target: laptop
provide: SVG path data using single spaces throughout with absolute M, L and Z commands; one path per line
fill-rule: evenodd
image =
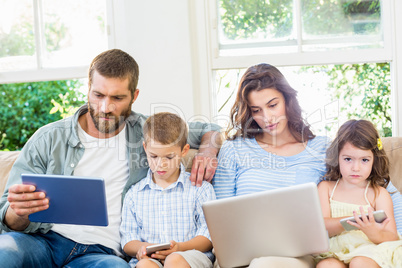
M 237 267 L 249 265 L 254 258 L 269 256 L 300 257 L 309 254 L 325 252 L 329 250 L 329 240 L 323 218 L 316 183 L 308 183 L 300 185 L 265 191 L 247 195 L 233 197 L 204 202 L 203 209 L 218 263 L 222 268 L 229 267 Z
M 100 178 L 41 174 L 21 174 L 23 184 L 31 184 L 36 186 L 36 191 L 44 191 L 49 199 L 49 209 L 34 213 L 29 216 L 30 221 L 34 222 L 83 225 L 108 226 L 108 221 L 107 206 L 104 180 Z

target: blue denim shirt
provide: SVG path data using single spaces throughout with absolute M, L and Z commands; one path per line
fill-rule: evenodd
M 23 148 L 11 170 L 4 194 L 0 200 L 0 232 L 11 231 L 4 223 L 5 215 L 10 203 L 7 201 L 8 189 L 12 185 L 21 183 L 21 179 L 20 174 L 25 173 L 48 174 L 72 175 L 76 166 L 82 157 L 85 149 L 79 139 L 78 132 L 78 117 L 88 112 L 87 105 L 84 105 L 71 117 L 52 123 L 40 128 L 29 140 Z M 131 186 L 146 176 L 148 169 L 148 165 L 145 152 L 142 145 L 143 137 L 142 127 L 147 117 L 141 114 L 132 111 L 126 121 L 126 135 L 127 155 L 129 170 L 129 179 L 123 190 L 122 201 L 126 193 Z M 209 131 L 220 131 L 220 127 L 214 124 L 195 122 L 189 123 L 189 133 L 188 142 L 192 148 L 196 148 L 200 145 L 202 136 Z M 45 223 L 31 222 L 28 227 L 23 231 L 26 233 L 39 232 L 46 233 L 51 229 L 52 224 Z

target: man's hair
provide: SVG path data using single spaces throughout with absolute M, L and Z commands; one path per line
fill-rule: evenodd
M 187 143 L 188 129 L 186 122 L 178 116 L 174 114 L 166 112 L 161 112 L 149 117 L 146 121 L 143 127 L 143 132 L 146 145 L 151 139 L 164 145 L 179 145 L 182 150 Z
M 133 97 L 135 92 L 137 88 L 139 76 L 139 68 L 137 62 L 127 53 L 121 50 L 117 49 L 113 49 L 103 52 L 95 57 L 90 65 L 88 77 L 90 86 L 92 84 L 93 74 L 96 71 L 101 75 L 107 78 L 129 79 L 129 89 Z

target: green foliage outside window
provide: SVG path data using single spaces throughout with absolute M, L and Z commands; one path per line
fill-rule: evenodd
M 269 1 L 261 0 L 239 0 L 235 1 L 227 0 L 221 0 L 221 5 L 220 14 L 224 32 L 227 37 L 232 40 L 247 38 L 255 38 L 259 34 L 264 34 L 268 28 L 270 33 L 275 37 L 281 38 L 279 37 L 287 36 L 292 32 L 293 22 L 291 4 L 294 0 L 273 0 Z M 276 8 L 272 8 L 273 5 Z
M 29 83 L 5 84 L 0 85 L 0 112 L 1 116 L 0 125 L 0 150 L 20 150 L 27 141 L 37 129 L 49 123 L 61 119 L 67 115 L 66 113 L 75 111 L 72 107 L 78 107 L 84 104 L 84 94 L 76 90 L 83 85 L 80 80 L 65 80 L 61 81 L 53 81 Z M 53 113 L 49 112 L 53 109 Z M 57 107 L 57 109 L 52 108 Z
M 340 104 L 339 111 L 340 116 L 349 119 L 356 119 L 360 118 L 369 120 L 374 123 L 382 136 L 392 136 L 392 126 L 390 97 L 391 93 L 390 65 L 389 63 L 372 63 L 368 64 L 350 64 L 327 66 L 321 66 L 305 67 L 301 69 L 302 71 L 306 69 L 312 69 L 316 72 L 324 72 L 329 76 L 328 91 L 332 100 L 339 100 Z

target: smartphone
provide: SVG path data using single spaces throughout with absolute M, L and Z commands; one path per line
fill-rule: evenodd
M 148 256 L 149 256 L 153 253 L 157 251 L 164 250 L 165 250 L 169 249 L 171 244 L 169 243 L 164 243 L 160 244 L 157 244 L 149 246 L 146 247 L 146 251 Z
M 353 216 L 351 217 L 346 218 L 339 220 L 346 231 L 355 230 L 359 229 L 346 222 L 349 220 L 353 222 L 356 222 Z M 382 222 L 387 218 L 386 214 L 383 210 L 373 211 L 374 218 L 377 223 L 381 223 Z M 368 214 L 366 214 L 366 217 L 368 217 Z M 360 219 L 362 219 L 361 217 L 360 215 Z

